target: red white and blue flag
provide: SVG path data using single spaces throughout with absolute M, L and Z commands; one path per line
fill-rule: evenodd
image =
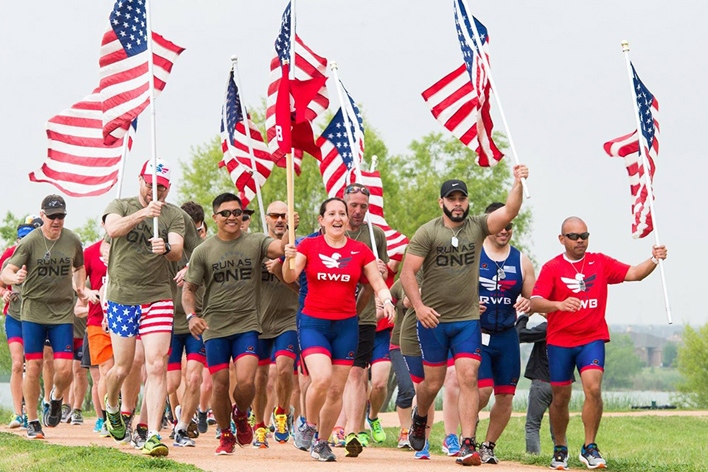
M 470 21 L 462 1 L 455 0 L 455 23 L 464 63 L 423 92 L 422 96 L 436 119 L 466 146 L 476 152 L 477 156 L 475 162 L 482 167 L 494 166 L 504 156 L 493 141 L 493 124 L 490 112 L 491 104 L 490 100 L 491 86 L 484 63 L 480 58 L 483 53 L 489 63 L 488 47 L 489 37 L 486 27 L 474 17 L 473 19 L 483 47 L 478 47 Z
M 106 144 L 111 144 L 123 136 L 131 123 L 150 103 L 146 9 L 145 0 L 117 0 L 109 18 L 109 26 L 102 39 L 99 62 L 100 94 L 102 102 L 104 139 Z M 152 54 L 155 97 L 163 90 L 174 63 L 184 49 L 167 40 L 156 33 L 152 33 Z
M 266 134 L 270 150 L 277 165 L 281 167 L 285 166 L 285 155 L 295 150 L 293 157 L 296 174 L 300 174 L 303 151 L 319 158 L 311 123 L 330 106 L 326 85 L 326 75 L 327 59 L 316 54 L 307 46 L 291 27 L 291 4 L 289 3 L 283 14 L 280 32 L 275 42 L 275 55 L 270 64 L 271 74 L 268 90 L 266 116 Z M 291 36 L 295 34 L 295 65 L 291 64 Z M 293 79 L 289 78 L 292 69 Z
M 659 147 L 659 105 L 657 100 L 641 81 L 632 63 L 633 81 L 641 133 L 636 130 L 626 135 L 621 136 L 605 143 L 604 148 L 608 155 L 612 157 L 623 157 L 629 177 L 632 200 L 632 237 L 637 238 L 643 238 L 652 232 L 653 226 L 649 202 L 649 191 L 654 189 L 647 187 L 646 175 L 647 171 L 639 151 L 640 145 L 649 167 L 649 185 L 652 186 L 655 168 L 654 159 L 658 157 Z
M 320 150 L 320 170 L 327 193 L 329 197 L 342 196 L 344 188 L 354 179 L 353 175 L 357 167 L 361 167 L 364 151 L 364 135 L 363 118 L 356 104 L 345 88 L 347 100 L 343 103 L 348 119 L 345 123 L 343 111 L 341 107 L 334 116 L 317 141 L 317 145 Z M 355 144 L 354 153 L 352 151 L 347 130 L 347 122 L 349 126 L 349 131 Z
M 262 188 L 271 173 L 274 164 L 267 146 L 264 142 L 260 132 L 249 117 L 244 117 L 242 112 L 241 99 L 234 78 L 234 71 L 232 70 L 229 76 L 225 102 L 222 108 L 222 114 L 220 131 L 221 135 L 223 158 L 218 165 L 227 169 L 238 191 L 242 202 L 244 208 L 255 198 L 258 188 Z M 251 147 L 253 151 L 253 159 L 249 150 L 249 136 Z M 246 132 L 246 122 L 248 126 L 248 136 Z
M 49 119 L 46 125 L 46 132 L 48 140 L 48 152 L 47 157 L 41 168 L 29 174 L 30 181 L 50 183 L 67 195 L 77 197 L 95 196 L 105 194 L 118 182 L 123 156 L 124 140 L 128 138 L 128 151 L 131 147 L 137 120 L 133 122 L 128 134 L 109 145 L 104 144 L 101 100 L 98 88 L 93 93 L 56 116 Z

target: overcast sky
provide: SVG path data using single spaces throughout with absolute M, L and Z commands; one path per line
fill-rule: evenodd
M 592 234 L 590 248 L 635 265 L 649 256 L 654 239 L 632 240 L 629 187 L 623 161 L 607 158 L 602 149 L 603 142 L 635 129 L 628 77 L 619 41 L 629 39 L 632 59 L 642 80 L 660 101 L 660 150 L 655 185 L 658 230 L 670 253 L 665 267 L 674 323 L 704 324 L 706 317 L 694 297 L 704 289 L 698 271 L 706 262 L 705 251 L 690 247 L 687 232 L 702 237 L 708 230 L 703 207 L 708 160 L 700 154 L 699 141 L 708 127 L 706 86 L 708 36 L 705 26 L 708 10 L 706 2 L 643 0 L 577 2 L 521 0 L 469 2 L 470 10 L 489 28 L 493 74 L 519 156 L 529 167 L 532 199 L 525 201 L 534 215 L 532 250 L 537 261 L 544 262 L 562 251 L 557 239 L 561 220 L 573 214 L 585 219 Z M 319 54 L 338 62 L 341 79 L 394 154 L 406 153 L 410 141 L 432 131 L 444 131 L 429 112 L 419 93 L 462 62 L 453 22 L 452 0 L 298 0 L 298 34 Z M 0 217 L 10 210 L 17 214 L 36 213 L 44 195 L 57 191 L 52 185 L 31 183 L 26 175 L 40 166 L 46 154 L 45 120 L 84 97 L 98 84 L 98 49 L 113 2 L 109 0 L 45 0 L 38 2 L 7 2 L 0 20 L 0 138 L 2 157 Z M 153 29 L 185 48 L 157 105 L 159 155 L 173 163 L 188 160 L 191 148 L 209 141 L 217 132 L 231 54 L 238 54 L 243 94 L 248 105 L 257 106 L 266 93 L 272 49 L 286 0 L 152 0 Z M 611 288 L 607 318 L 610 323 L 666 323 L 659 270 L 645 281 Z M 139 167 L 149 156 L 149 129 L 144 119 L 127 169 L 124 195 L 136 194 Z M 115 192 L 98 198 L 68 198 L 68 228 L 100 214 Z M 497 130 L 504 131 L 496 106 L 492 106 Z M 331 89 L 332 106 L 338 106 L 335 91 Z

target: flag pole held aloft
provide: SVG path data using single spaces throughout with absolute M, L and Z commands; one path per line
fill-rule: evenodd
M 655 216 L 653 191 L 652 184 L 651 170 L 646 153 L 649 145 L 643 132 L 642 121 L 638 104 L 637 87 L 635 84 L 635 77 L 636 73 L 629 58 L 629 45 L 628 41 L 622 40 L 621 45 L 627 67 L 629 80 L 633 99 L 632 101 L 633 105 L 639 143 L 638 150 L 641 162 L 644 168 L 644 175 L 645 187 L 647 191 L 647 197 L 652 223 L 655 242 L 657 246 L 661 245 L 658 230 L 658 226 Z M 667 319 L 669 324 L 673 324 L 669 301 L 665 274 L 663 264 L 663 260 L 659 258 L 659 266 L 662 284 Z
M 150 9 L 148 0 L 145 0 L 145 10 L 146 16 L 148 67 L 149 77 L 148 83 L 150 102 L 151 144 L 151 149 L 152 153 L 151 157 L 153 170 L 152 179 L 152 201 L 158 202 L 157 163 L 156 121 L 154 80 L 153 47 Z M 153 217 L 153 238 L 159 238 L 159 217 Z

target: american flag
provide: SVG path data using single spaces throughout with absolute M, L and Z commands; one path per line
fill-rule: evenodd
M 391 228 L 387 223 L 384 217 L 383 185 L 379 171 L 370 172 L 366 171 L 361 171 L 361 179 L 356 181 L 367 187 L 370 192 L 369 203 L 369 213 L 370 221 L 384 231 L 387 241 L 387 251 L 389 258 L 399 261 L 401 261 L 406 248 L 409 242 L 405 235 Z
M 122 137 L 129 125 L 150 103 L 147 40 L 146 9 L 144 0 L 117 0 L 110 15 L 108 28 L 102 39 L 99 62 L 100 90 L 103 114 L 103 133 L 106 144 L 111 144 Z M 155 97 L 163 90 L 174 63 L 184 49 L 167 40 L 158 34 L 152 33 L 153 72 L 154 76 Z
M 481 51 L 477 46 L 464 5 L 460 0 L 455 1 L 455 20 L 457 33 L 463 55 L 464 63 L 422 93 L 423 97 L 435 118 L 466 146 L 476 152 L 477 156 L 475 162 L 482 167 L 494 166 L 504 156 L 492 139 L 493 125 L 490 113 L 490 98 L 491 87 L 484 64 L 479 55 L 483 53 L 489 62 L 487 46 L 489 39 L 486 27 L 474 17 L 473 18 L 482 43 Z M 463 31 L 460 21 L 461 15 L 467 35 Z
M 128 150 L 131 146 L 136 125 L 134 121 L 127 136 L 122 137 L 110 145 L 104 144 L 102 128 L 102 112 L 100 95 L 98 87 L 94 92 L 58 115 L 50 118 L 46 125 L 46 131 L 48 139 L 48 151 L 47 158 L 39 170 L 29 173 L 30 180 L 34 182 L 46 182 L 55 186 L 67 195 L 77 197 L 102 195 L 110 190 L 117 182 L 122 160 L 124 139 L 128 139 Z
M 349 121 L 349 128 L 356 147 L 355 153 L 352 152 L 347 132 L 342 108 L 340 108 L 316 142 L 320 150 L 320 170 L 327 193 L 329 197 L 342 196 L 344 188 L 351 182 L 353 173 L 356 167 L 360 167 L 363 158 L 364 148 L 364 135 L 363 118 L 356 104 L 347 91 L 344 88 L 347 98 L 344 105 Z
M 277 165 L 285 167 L 285 155 L 295 149 L 294 160 L 295 170 L 299 176 L 304 151 L 318 158 L 318 151 L 311 125 L 312 121 L 328 108 L 329 102 L 326 84 L 326 75 L 327 59 L 316 54 L 307 46 L 291 27 L 291 4 L 289 3 L 283 14 L 281 28 L 275 43 L 275 55 L 270 64 L 271 78 L 268 89 L 266 116 L 266 133 L 270 150 Z M 289 77 L 291 65 L 291 34 L 295 34 L 295 62 L 292 81 Z
M 612 157 L 623 157 L 629 177 L 632 200 L 632 237 L 637 238 L 643 238 L 652 232 L 653 226 L 649 203 L 649 189 L 645 178 L 646 170 L 639 151 L 641 141 L 642 151 L 649 165 L 649 181 L 652 186 L 655 168 L 654 159 L 658 157 L 659 147 L 659 105 L 657 100 L 642 82 L 632 64 L 632 69 L 634 88 L 638 111 L 638 115 L 641 128 L 641 138 L 637 130 L 614 139 L 604 144 L 605 151 Z
M 256 185 L 261 188 L 271 173 L 274 162 L 267 146 L 264 142 L 261 134 L 251 120 L 247 118 L 251 145 L 253 149 L 254 157 L 253 162 L 249 150 L 245 121 L 242 113 L 241 100 L 234 78 L 234 71 L 232 70 L 229 76 L 225 102 L 222 108 L 221 129 L 223 158 L 218 165 L 227 169 L 236 187 L 238 188 L 243 207 L 247 206 L 255 197 L 257 189 Z M 252 165 L 255 160 L 255 171 Z

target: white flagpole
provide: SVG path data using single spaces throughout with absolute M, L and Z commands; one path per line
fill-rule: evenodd
M 153 201 L 158 201 L 157 164 L 156 122 L 155 96 L 154 83 L 153 46 L 150 9 L 148 0 L 145 0 L 146 18 L 147 40 L 148 67 L 149 79 L 150 113 L 152 148 L 152 155 L 151 157 L 153 166 L 152 185 L 152 197 Z M 159 217 L 153 217 L 153 238 L 159 238 Z
M 118 173 L 118 178 L 116 184 L 117 189 L 116 198 L 121 198 L 122 190 L 122 185 L 124 176 L 125 166 L 128 154 L 128 149 L 129 135 L 131 131 L 130 127 L 124 138 L 122 149 L 121 160 Z
M 260 212 L 263 232 L 267 234 L 268 230 L 266 225 L 265 214 L 261 192 L 261 186 L 258 180 L 258 175 L 253 147 L 250 132 L 249 119 L 247 113 L 243 91 L 240 81 L 240 75 L 238 69 L 238 58 L 235 56 L 231 56 L 232 65 L 232 69 L 234 72 L 234 81 L 240 96 L 241 113 L 243 117 L 247 143 L 252 165 L 252 176 L 256 189 L 257 200 Z
M 287 125 L 290 127 L 291 151 L 286 157 L 286 182 L 288 215 L 288 235 L 290 244 L 295 244 L 295 227 L 294 212 L 295 214 L 294 201 L 294 149 L 292 146 L 292 121 Z M 292 83 L 294 79 L 296 34 L 296 0 L 291 0 L 291 10 L 290 53 L 289 79 Z M 295 260 L 293 257 L 290 261 L 290 268 L 295 269 Z M 287 97 L 289 102 L 291 97 Z
M 653 232 L 656 246 L 661 245 L 660 241 L 653 200 L 653 191 L 650 173 L 650 168 L 647 157 L 644 151 L 646 142 L 643 133 L 639 115 L 639 111 L 631 64 L 629 57 L 629 43 L 625 39 L 621 44 L 627 67 L 630 85 L 632 92 L 634 113 L 637 129 L 637 135 L 639 143 L 639 153 L 644 169 L 644 174 L 645 186 L 647 190 L 647 197 L 653 225 Z M 668 324 L 673 324 L 664 269 L 662 259 L 659 259 L 659 265 Z
M 353 159 L 358 182 L 362 182 L 361 166 L 359 159 L 359 155 L 351 129 L 352 123 L 356 123 L 355 126 L 359 126 L 356 117 L 350 117 L 348 113 L 348 97 L 346 98 L 347 102 L 345 102 L 342 86 L 338 76 L 338 64 L 332 60 L 329 65 L 334 77 L 338 95 L 340 102 L 340 107 L 345 125 L 345 129 Z M 374 230 L 370 218 L 370 213 L 368 209 L 365 218 L 369 232 L 372 250 L 376 259 L 379 259 L 379 256 L 374 235 Z
M 489 62 L 486 56 L 482 50 L 483 46 L 477 27 L 466 0 L 462 0 L 467 13 L 468 17 L 474 36 L 478 48 L 473 48 L 477 56 L 483 62 L 490 85 L 504 126 L 511 151 L 516 165 L 519 165 L 520 163 L 512 137 L 499 96 L 497 87 L 496 87 Z M 525 197 L 530 199 L 530 194 L 528 189 L 528 185 L 524 177 L 521 181 Z M 460 27 L 466 37 L 468 32 L 464 23 L 464 19 L 462 18 L 463 23 Z M 460 11 L 460 18 L 462 16 Z

